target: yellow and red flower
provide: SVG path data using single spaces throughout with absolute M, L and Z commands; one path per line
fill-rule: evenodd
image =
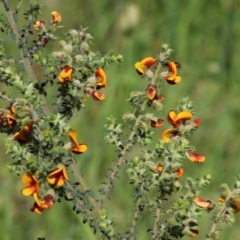
M 18 141 L 21 144 L 27 143 L 30 139 L 31 137 L 31 133 L 33 124 L 32 123 L 28 123 L 30 124 L 25 125 L 21 131 L 20 132 L 16 132 L 14 135 L 14 139 Z
M 172 110 L 168 113 L 168 117 L 167 118 L 169 123 L 174 127 L 178 127 L 181 122 L 185 123 L 184 122 L 191 119 L 192 117 L 192 113 L 188 111 L 183 111 L 177 114 L 174 110 Z
M 139 75 L 141 75 L 145 73 L 146 73 L 146 72 L 157 60 L 157 59 L 150 57 L 146 57 L 148 58 L 145 58 L 141 61 L 140 62 L 136 62 L 135 65 L 134 64 L 136 70 Z
M 157 87 L 155 85 L 151 84 L 149 84 L 146 90 L 147 94 L 147 98 L 150 100 L 156 99 L 155 98 L 157 94 Z
M 215 205 L 212 201 L 203 199 L 203 198 L 196 196 L 194 199 L 195 204 L 202 208 L 206 209 L 208 212 L 214 209 Z
M 157 128 L 163 125 L 164 124 L 164 120 L 162 119 L 157 119 L 157 121 L 155 121 L 151 119 L 150 120 L 151 127 L 156 128 Z
M 53 20 L 53 24 L 55 24 L 61 22 L 61 16 L 59 12 L 54 11 L 52 12 L 51 13 Z
M 75 69 L 68 65 L 65 65 L 60 73 L 58 78 L 61 83 L 65 83 L 71 80 L 73 76 L 74 70 Z
M 70 132 L 68 134 L 69 137 L 71 142 L 72 142 L 73 146 L 71 147 L 71 151 L 76 154 L 80 154 L 86 152 L 88 148 L 86 144 L 82 143 L 78 143 L 77 139 L 77 135 L 75 130 L 70 130 Z
M 51 208 L 54 203 L 54 199 L 52 195 L 50 194 L 49 194 L 45 196 L 43 200 L 40 200 L 37 195 L 37 197 L 35 197 L 35 202 L 31 209 L 30 209 L 31 211 L 36 213 L 38 214 L 42 214 L 42 212 L 46 209 L 47 209 Z
M 187 151 L 186 154 L 187 158 L 191 161 L 193 162 L 197 162 L 200 163 L 205 161 L 205 156 L 194 152 L 192 151 Z
M 105 95 L 104 94 L 99 92 L 94 89 L 93 88 L 90 92 L 91 95 L 93 99 L 97 101 L 101 101 L 105 99 Z
M 38 29 L 37 30 L 41 27 L 44 26 L 45 22 L 42 20 L 37 20 L 39 21 L 35 21 L 37 22 L 33 25 L 34 29 Z
M 95 75 L 97 82 L 97 87 L 96 87 L 97 89 L 106 88 L 107 84 L 107 78 L 105 73 L 103 69 L 101 68 L 100 68 L 95 71 Z
M 34 175 L 33 175 L 29 172 L 25 172 L 22 177 L 22 179 L 23 183 L 27 186 L 21 190 L 21 193 L 25 196 L 31 196 L 31 195 L 36 197 L 37 193 L 38 194 L 40 187 L 40 186 L 37 180 Z
M 65 167 L 63 165 L 59 165 L 58 167 L 51 172 L 48 176 L 47 180 L 49 184 L 54 185 L 57 187 L 62 187 L 64 185 L 64 181 L 68 181 L 69 180 Z
M 168 83 L 172 85 L 173 85 L 177 83 L 181 82 L 181 77 L 177 75 L 177 66 L 178 66 L 175 62 L 171 61 L 169 61 L 168 66 L 168 70 L 170 74 L 169 76 L 165 77 L 165 78 L 167 82 Z

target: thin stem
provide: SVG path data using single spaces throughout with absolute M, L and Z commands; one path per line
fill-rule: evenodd
M 16 40 L 17 46 L 20 39 L 20 37 L 16 23 L 14 19 L 13 14 L 7 7 L 8 5 L 8 1 L 6 0 L 2 0 L 3 9 L 4 9 L 9 23 L 11 27 L 12 31 L 16 37 Z M 22 49 L 21 48 L 19 49 L 21 57 L 23 61 L 24 66 L 28 76 L 35 82 L 39 82 L 38 81 L 31 66 L 31 63 L 28 58 L 24 56 Z M 45 106 L 42 107 L 45 113 L 46 114 L 50 114 L 50 112 L 47 106 L 46 100 L 45 99 L 43 95 L 41 95 L 42 100 L 45 105 Z
M 16 8 L 17 9 L 19 9 L 21 5 L 23 2 L 23 0 L 20 0 Z
M 137 223 L 137 221 L 139 217 L 140 210 L 140 206 L 142 201 L 142 193 L 143 189 L 143 185 L 142 183 L 139 189 L 138 188 L 138 193 L 139 195 L 137 199 L 135 212 L 134 215 L 132 223 L 132 226 L 130 231 L 132 234 L 132 235 L 131 239 L 135 239 L 134 235 L 135 235 L 136 232 L 135 231 Z
M 153 231 L 152 239 L 156 239 L 157 238 L 158 228 L 158 227 L 160 216 L 161 211 L 159 207 L 157 207 L 157 209 L 155 219 Z

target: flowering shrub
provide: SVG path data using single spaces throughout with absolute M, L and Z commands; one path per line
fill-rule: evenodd
M 217 200 L 206 200 L 201 197 L 201 191 L 210 184 L 210 174 L 197 179 L 190 178 L 191 173 L 184 171 L 185 160 L 189 160 L 196 164 L 204 164 L 207 153 L 199 154 L 190 141 L 190 136 L 200 129 L 200 119 L 194 117 L 193 105 L 188 97 L 181 99 L 174 109 L 169 109 L 167 117 L 161 113 L 164 101 L 168 101 L 168 96 L 161 88 L 165 84 L 173 89 L 177 83 L 185 84 L 180 74 L 180 64 L 171 58 L 172 49 L 164 43 L 160 52 L 153 56 L 141 60 L 134 65 L 140 81 L 144 81 L 146 86 L 140 91 L 131 91 L 128 101 L 132 111 L 124 113 L 122 122 L 110 116 L 105 126 L 107 131 L 106 141 L 116 148 L 116 164 L 107 170 L 106 179 L 100 184 L 98 193 L 92 192 L 77 166 L 74 154 L 82 154 L 88 151 L 93 151 L 76 132 L 69 124 L 69 120 L 74 117 L 75 113 L 82 110 L 85 101 L 103 101 L 106 97 L 103 90 L 108 86 L 105 69 L 112 64 L 122 62 L 122 56 L 111 54 L 101 56 L 99 52 L 92 51 L 90 47 L 92 37 L 86 28 L 66 31 L 65 39 L 59 41 L 56 34 L 62 20 L 61 14 L 56 11 L 51 12 L 52 19 L 39 19 L 40 7 L 39 3 L 30 1 L 29 8 L 25 11 L 26 29 L 20 32 L 15 20 L 18 10 L 10 11 L 7 0 L 3 0 L 2 5 L 7 17 L 8 22 L 2 24 L 2 31 L 10 35 L 15 40 L 21 55 L 19 63 L 26 72 L 26 78 L 22 73 L 15 70 L 5 53 L 3 41 L 0 47 L 0 80 L 6 87 L 13 88 L 19 93 L 19 98 L 2 91 L 0 95 L 6 105 L 0 109 L 0 131 L 6 135 L 6 152 L 13 161 L 7 165 L 8 172 L 22 176 L 23 187 L 21 191 L 23 196 L 32 197 L 32 212 L 43 215 L 46 210 L 54 211 L 54 205 L 62 199 L 72 202 L 74 211 L 83 215 L 83 223 L 88 223 L 94 232 L 107 239 L 135 239 L 138 225 L 143 211 L 147 214 L 151 227 L 146 229 L 150 239 L 177 239 L 185 236 L 196 237 L 201 229 L 198 221 L 205 209 L 213 220 L 205 239 L 221 239 L 221 231 L 218 227 L 219 223 L 231 224 L 234 220 L 234 213 L 240 212 L 240 177 L 238 176 L 234 189 L 230 189 L 226 184 L 222 184 L 222 189 Z M 107 212 L 108 206 L 106 200 L 110 199 L 120 170 L 125 164 L 130 183 L 134 186 L 133 201 L 135 205 L 133 211 L 132 222 L 128 224 L 127 230 L 118 229 Z M 44 57 L 40 51 L 48 44 L 55 44 L 57 40 L 62 48 Z M 46 99 L 47 89 L 57 86 L 57 91 L 53 99 L 53 110 L 48 109 L 50 104 Z M 39 64 L 44 72 L 45 79 L 38 79 L 32 68 L 33 63 Z M 156 143 L 153 139 L 153 131 L 163 132 Z M 33 46 L 29 45 L 27 40 L 28 34 L 34 34 Z M 184 174 L 188 176 L 184 183 L 181 178 Z M 130 158 L 126 154 L 135 149 Z

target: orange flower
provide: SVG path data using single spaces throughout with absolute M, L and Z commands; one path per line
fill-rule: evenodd
M 49 174 L 47 180 L 50 183 L 48 184 L 54 185 L 58 187 L 62 187 L 64 185 L 64 181 L 68 181 L 69 180 L 65 167 L 63 165 L 59 165 L 58 167 Z
M 168 83 L 173 85 L 174 84 L 181 82 L 181 77 L 177 75 L 177 64 L 174 62 L 170 61 L 168 64 L 168 70 L 170 74 L 169 76 L 165 77 L 165 78 Z
M 164 140 L 167 144 L 171 139 L 172 137 L 177 135 L 178 134 L 178 130 L 172 129 L 168 129 L 164 131 L 162 135 L 163 142 Z
M 155 121 L 151 119 L 150 120 L 151 127 L 156 128 L 162 126 L 164 122 L 165 121 L 161 119 L 157 119 L 157 121 Z
M 27 186 L 21 190 L 21 193 L 25 196 L 35 195 L 36 196 L 39 191 L 40 187 L 40 186 L 37 180 L 34 175 L 33 175 L 29 172 L 25 172 L 22 177 L 22 179 L 23 183 Z
M 16 120 L 12 115 L 8 114 L 5 115 L 5 116 L 7 119 L 8 125 L 12 127 L 14 127 L 16 124 Z
M 45 22 L 41 20 L 37 20 L 39 21 L 35 21 L 37 22 L 33 25 L 34 29 L 38 29 L 44 25 L 45 23 Z
M 181 168 L 176 171 L 176 172 L 178 176 L 178 178 L 182 177 L 183 173 L 184 175 L 184 170 L 185 169 Z
M 149 100 L 153 100 L 156 96 L 157 92 L 157 89 L 155 85 L 149 84 L 146 91 L 147 93 L 147 97 Z
M 142 60 L 143 61 L 137 62 L 135 64 L 135 68 L 138 74 L 141 75 L 145 73 L 146 73 L 147 70 L 155 63 L 157 59 L 155 59 L 151 57 L 148 57 Z
M 30 210 L 33 212 L 37 213 L 38 214 L 43 214 L 41 213 L 45 210 L 43 209 L 47 209 L 51 208 L 54 203 L 54 199 L 52 195 L 48 194 L 49 195 L 45 196 L 43 200 L 40 200 L 38 197 L 38 195 L 35 199 L 36 202 L 35 202 L 33 206 Z
M 32 128 L 33 124 L 32 123 L 28 123 L 30 124 L 25 125 L 21 131 L 20 132 L 16 132 L 14 135 L 14 139 L 18 141 L 21 144 L 23 144 L 29 141 L 30 140 Z
M 100 68 L 96 70 L 95 75 L 95 76 L 97 80 L 97 89 L 104 88 L 106 88 L 107 84 L 107 80 L 106 75 L 103 69 L 101 68 Z
M 174 127 L 178 127 L 181 121 L 184 122 L 187 120 L 190 120 L 192 117 L 192 113 L 188 111 L 183 111 L 177 114 L 174 110 L 172 110 L 168 113 L 168 117 L 167 118 L 169 123 Z
M 71 67 L 67 65 L 65 65 L 60 73 L 58 78 L 61 83 L 65 83 L 71 80 L 74 72 L 74 68 Z
M 205 160 L 205 156 L 202 155 L 191 151 L 187 151 L 186 154 L 187 158 L 191 161 L 194 162 L 198 162 L 198 163 L 206 161 Z
M 71 149 L 72 152 L 76 154 L 80 154 L 86 152 L 88 148 L 86 144 L 82 143 L 78 143 L 77 139 L 77 135 L 75 130 L 70 130 L 70 132 L 68 134 L 69 137 L 74 146 Z
M 94 100 L 99 101 L 101 101 L 105 99 L 105 95 L 96 91 L 97 90 L 93 90 L 92 89 L 91 94 Z
M 53 20 L 53 24 L 61 22 L 61 16 L 59 12 L 54 11 L 51 13 Z
M 202 208 L 203 208 L 207 209 L 205 210 L 209 212 L 214 209 L 215 205 L 212 201 L 203 199 L 203 198 L 197 196 L 197 197 L 194 198 L 194 202 L 197 203 L 195 204 Z

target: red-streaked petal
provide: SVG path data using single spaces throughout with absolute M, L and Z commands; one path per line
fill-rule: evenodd
M 38 184 L 37 179 L 29 172 L 25 172 L 22 176 L 22 182 L 27 186 L 31 186 L 37 184 Z
M 155 97 L 157 93 L 157 91 L 156 86 L 150 84 L 147 88 L 147 97 L 149 100 L 153 100 Z
M 177 135 L 178 134 L 178 130 L 172 129 L 168 129 L 164 131 L 162 135 L 163 142 L 164 140 L 167 144 L 171 139 L 172 137 Z
M 202 155 L 191 151 L 187 151 L 189 152 L 186 152 L 186 155 L 189 160 L 193 162 L 200 162 L 198 163 L 203 162 L 205 161 L 205 156 Z
M 41 207 L 35 202 L 31 209 L 29 209 L 33 212 L 37 213 L 38 214 L 42 214 L 42 213 L 44 209 L 44 208 Z
M 136 62 L 134 66 L 138 73 L 139 74 L 141 75 L 145 73 L 147 69 L 151 67 L 156 61 L 157 59 L 150 57 L 146 57 L 148 58 L 145 58 L 141 61 L 140 62 Z
M 97 90 L 93 90 L 91 94 L 94 100 L 99 101 L 101 101 L 105 99 L 105 95 L 96 91 Z

